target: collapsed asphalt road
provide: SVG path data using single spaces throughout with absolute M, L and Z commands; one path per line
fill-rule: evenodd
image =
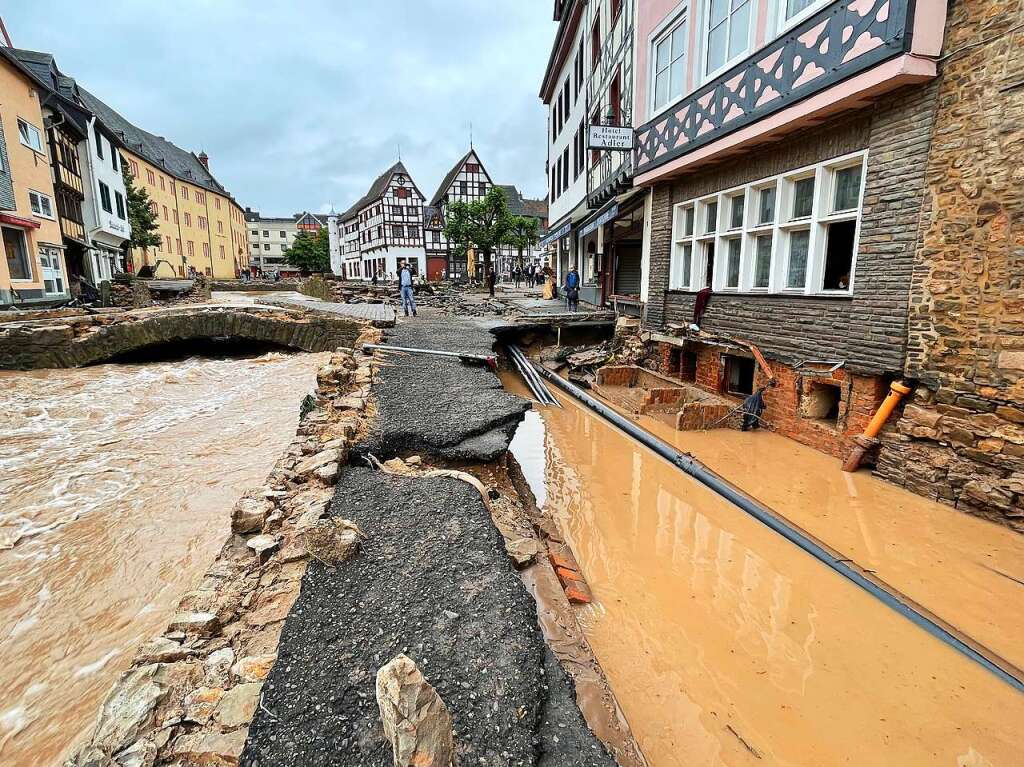
M 388 354 L 379 381 L 374 390 L 378 411 L 371 434 L 355 451 L 372 453 L 383 460 L 398 454 L 425 453 L 448 459 L 489 462 L 504 454 L 523 413 L 530 407 L 528 402 L 505 391 L 497 377 L 487 367 L 466 365 L 456 359 L 435 356 Z M 388 343 L 401 346 L 485 354 L 491 353 L 494 336 L 471 321 L 421 318 L 412 323 L 403 323 L 388 333 Z
M 576 706 L 573 685 L 545 644 L 537 623 L 536 605 L 509 562 L 502 539 L 476 489 L 455 479 L 399 477 L 352 465 L 342 471 L 329 514 L 353 520 L 367 536 L 359 555 L 335 568 L 312 560 L 304 577 L 301 593 L 285 624 L 275 664 L 252 723 L 241 763 L 247 767 L 327 765 L 387 767 L 393 757 L 380 725 L 374 686 L 377 670 L 401 652 L 413 659 L 446 703 L 453 719 L 459 765 L 565 767 L 609 767 L 616 764 L 589 730 Z M 502 454 L 527 403 L 503 391 L 491 371 L 440 358 L 404 356 L 392 358 L 374 389 L 378 404 L 377 424 L 363 448 L 383 457 L 414 450 L 487 461 Z M 477 328 L 445 321 L 402 325 L 387 341 L 400 345 L 489 352 L 491 336 Z

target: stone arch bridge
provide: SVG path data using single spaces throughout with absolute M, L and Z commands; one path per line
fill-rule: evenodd
M 370 323 L 362 318 L 293 307 L 273 306 L 193 306 L 49 317 L 45 316 L 0 324 L 0 369 L 70 368 L 105 362 L 139 350 L 194 340 L 215 339 L 250 340 L 310 352 L 330 351 L 340 346 L 353 346 L 359 333 Z

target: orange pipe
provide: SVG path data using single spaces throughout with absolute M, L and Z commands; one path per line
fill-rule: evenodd
M 883 402 L 875 413 L 861 436 L 856 439 L 856 443 L 850 454 L 844 463 L 842 469 L 846 472 L 856 472 L 864 456 L 873 444 L 878 434 L 889 418 L 897 405 L 905 395 L 911 393 L 911 387 L 900 381 L 893 381 L 890 386 L 890 391 Z

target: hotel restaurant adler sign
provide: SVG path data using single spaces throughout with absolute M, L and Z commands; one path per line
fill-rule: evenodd
M 588 148 L 596 150 L 631 151 L 634 147 L 634 129 L 630 127 L 624 127 L 605 125 L 588 125 Z

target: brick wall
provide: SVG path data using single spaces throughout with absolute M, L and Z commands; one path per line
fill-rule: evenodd
M 1024 6 L 1017 0 L 966 0 L 951 4 L 940 76 L 935 133 L 926 170 L 927 197 L 910 296 L 906 374 L 920 383 L 898 423 L 898 436 L 883 441 L 877 472 L 887 479 L 970 512 L 1024 531 L 1024 163 L 1024 31 L 1011 29 L 1024 23 Z
M 841 369 L 827 376 L 801 376 L 790 367 L 778 361 L 768 361 L 778 384 L 765 391 L 764 398 L 766 407 L 763 418 L 767 428 L 838 458 L 845 458 L 852 446 L 852 438 L 861 434 L 889 390 L 887 380 L 876 376 L 860 376 Z M 691 342 L 688 347 L 697 353 L 697 384 L 708 391 L 719 393 L 721 355 L 729 353 L 718 347 Z M 807 416 L 803 407 L 814 386 L 823 384 L 838 387 L 840 394 L 838 418 L 834 424 Z M 758 366 L 755 375 L 754 390 L 767 384 L 767 377 Z M 659 343 L 658 356 L 663 362 L 669 359 L 671 344 Z M 733 397 L 735 404 L 739 404 L 741 398 Z
M 863 374 L 899 373 L 903 367 L 906 342 L 907 304 L 923 196 L 923 179 L 935 108 L 935 84 L 906 87 L 865 108 L 724 162 L 714 168 L 690 174 L 675 182 L 656 185 L 653 191 L 650 292 L 645 321 L 648 328 L 663 329 L 667 323 L 688 324 L 692 318 L 694 293 L 667 290 L 671 242 L 671 207 L 674 203 L 867 148 L 868 152 L 864 202 L 853 298 L 831 298 L 718 294 L 712 297 L 701 327 L 710 332 L 753 341 L 767 357 L 791 364 L 808 358 L 846 360 L 848 370 Z

